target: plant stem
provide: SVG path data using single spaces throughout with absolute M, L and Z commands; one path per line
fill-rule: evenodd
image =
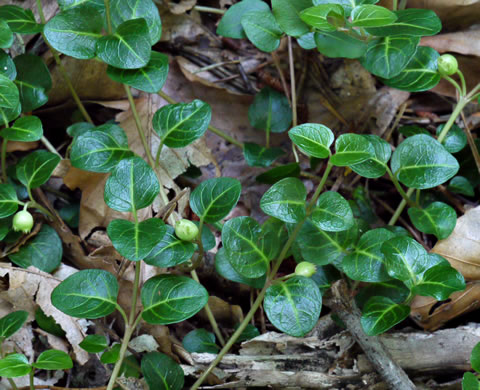
M 289 59 L 290 81 L 291 86 L 292 116 L 292 127 L 296 127 L 298 122 L 297 115 L 297 106 L 296 85 L 295 72 L 294 63 L 292 43 L 292 40 L 290 36 L 288 36 L 288 51 Z
M 405 200 L 410 207 L 416 207 L 417 205 L 407 195 L 401 186 L 397 179 L 388 166 L 386 166 L 386 169 L 389 176 L 395 187 L 404 200 Z
M 42 136 L 41 141 L 44 145 L 50 152 L 55 154 L 61 158 L 63 159 L 59 152 L 55 149 L 55 148 L 48 140 L 45 136 Z
M 7 182 L 6 162 L 7 145 L 8 141 L 5 137 L 2 142 L 1 151 L 1 160 L 2 178 L 3 182 Z
M 464 91 L 460 86 L 454 79 L 450 77 L 445 75 L 443 78 L 451 83 L 457 90 L 460 96 L 464 96 L 465 92 Z
M 421 191 L 422 190 L 418 189 L 416 191 L 416 202 L 417 206 L 420 206 L 420 197 Z
M 403 198 L 399 205 L 395 211 L 394 215 L 391 218 L 388 224 L 389 226 L 393 226 L 397 221 L 404 209 L 407 204 L 406 200 L 404 199 Z M 415 189 L 411 188 L 410 187 L 406 194 L 408 198 L 409 197 L 414 193 Z
M 164 144 L 164 142 L 162 139 L 158 147 L 156 156 L 155 161 L 155 169 L 158 168 L 160 162 L 160 158 L 161 152 L 163 148 Z
M 29 380 L 30 390 L 35 390 L 34 379 L 34 370 L 32 367 L 32 370 L 29 375 Z
M 109 0 L 104 0 L 104 4 L 106 11 L 107 30 L 108 34 L 111 34 L 112 30 L 111 18 L 110 9 Z
M 398 8 L 398 0 L 393 0 L 392 9 L 394 11 L 396 11 Z
M 465 97 L 461 96 L 451 115 L 449 119 L 442 130 L 437 140 L 441 143 L 445 138 L 447 136 L 448 132 L 451 128 L 455 122 L 457 118 L 468 103 L 469 101 Z
M 203 6 L 194 6 L 193 9 L 200 12 L 205 12 L 210 13 L 221 14 L 221 15 L 225 14 L 226 11 L 225 11 L 221 9 L 209 7 Z
M 464 130 L 466 134 L 468 143 L 471 149 L 477 168 L 477 169 L 480 173 L 480 155 L 474 139 L 471 133 L 470 128 L 467 122 L 467 120 L 462 110 L 461 115 L 462 119 L 464 123 Z
M 467 88 L 465 78 L 462 72 L 458 69 L 457 72 L 456 72 L 460 79 L 462 87 L 462 96 L 468 95 L 467 94 Z

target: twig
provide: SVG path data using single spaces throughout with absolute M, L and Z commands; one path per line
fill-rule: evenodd
M 471 149 L 478 171 L 480 172 L 480 155 L 474 139 L 471 133 L 471 131 L 463 111 L 460 114 L 464 123 L 464 130 L 467 137 L 468 143 Z
M 283 89 L 284 89 L 285 95 L 286 95 L 290 105 L 292 104 L 291 99 L 290 91 L 283 72 L 281 68 L 280 63 L 277 53 L 272 51 L 271 56 L 274 64 L 279 74 Z

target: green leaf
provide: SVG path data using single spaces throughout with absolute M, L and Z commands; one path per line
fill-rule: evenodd
M 164 54 L 153 51 L 152 50 L 150 60 L 146 66 L 138 69 L 120 69 L 108 66 L 107 71 L 107 75 L 113 80 L 120 83 L 126 84 L 139 90 L 150 93 L 156 93 L 161 90 L 166 81 L 169 69 L 168 57 Z
M 391 24 L 397 20 L 397 15 L 393 12 L 384 7 L 369 4 L 357 6 L 353 9 L 351 15 L 352 21 L 352 25 L 356 27 L 376 27 L 387 26 Z
M 44 150 L 36 150 L 25 157 L 16 165 L 16 174 L 19 181 L 26 187 L 31 189 L 39 187 L 48 180 L 61 159 L 58 155 L 52 153 Z
M 295 276 L 283 282 L 274 284 L 267 289 L 264 300 L 264 308 L 269 320 L 276 328 L 289 335 L 297 337 L 303 337 L 314 327 L 317 322 L 320 315 L 322 304 L 322 296 L 318 287 L 315 282 L 308 278 L 300 276 Z
M 319 124 L 304 124 L 292 128 L 289 132 L 289 136 L 293 143 L 304 153 L 309 157 L 326 158 L 330 156 L 330 147 L 334 140 L 333 132 L 326 126 Z
M 248 111 L 248 116 L 250 124 L 257 129 L 278 133 L 286 131 L 290 126 L 292 119 L 291 109 L 285 95 L 278 92 L 269 87 L 265 87 L 256 95 Z
M 425 271 L 421 281 L 413 287 L 412 292 L 413 294 L 423 296 L 429 296 L 441 301 L 448 299 L 453 292 L 462 291 L 466 288 L 464 277 L 454 268 L 448 265 L 439 264 Z
M 119 25 L 117 29 L 113 34 L 101 37 L 96 44 L 96 50 L 98 58 L 111 66 L 122 69 L 132 69 L 141 68 L 145 66 L 149 63 L 151 54 L 151 45 L 148 26 L 144 18 L 125 21 Z
M 474 374 L 470 372 L 466 372 L 463 377 L 462 384 L 462 390 L 480 390 L 480 382 Z
M 9 216 L 13 214 L 17 211 L 19 202 L 17 196 L 15 189 L 11 184 L 7 183 L 0 183 L 0 218 L 4 218 Z
M 316 270 L 315 274 L 310 278 L 315 282 L 319 288 L 322 294 L 330 288 L 333 282 L 340 279 L 341 275 L 339 271 L 333 266 L 328 265 L 324 266 L 317 267 L 317 272 Z
M 52 350 L 43 351 L 38 357 L 35 363 L 32 364 L 33 367 L 37 369 L 48 370 L 64 370 L 69 369 L 73 367 L 73 363 L 71 358 L 66 352 L 59 350 Z
M 2 50 L 0 50 L 0 75 L 3 75 L 7 77 L 11 80 L 13 81 L 16 77 L 16 69 L 13 61 L 11 57 Z
M 297 38 L 297 42 L 299 46 L 306 50 L 311 50 L 316 48 L 316 45 L 314 37 L 315 33 L 313 31 L 308 33 L 301 36 L 302 37 Z
M 15 119 L 20 115 L 21 111 L 21 104 L 19 100 L 18 103 L 16 107 L 14 108 L 10 108 L 0 107 L 0 124 L 7 126 L 9 122 Z M 0 77 L 2 76 L 1 74 Z
M 383 79 L 383 81 L 386 85 L 394 88 L 411 92 L 419 92 L 428 90 L 436 86 L 439 82 L 441 77 L 437 70 L 437 60 L 440 54 L 430 47 L 421 47 L 420 45 L 415 53 L 406 67 L 395 77 L 388 79 Z
M 361 321 L 362 327 L 365 333 L 369 336 L 374 336 L 382 333 L 386 331 L 407 318 L 410 313 L 410 306 L 398 304 L 386 297 L 372 297 L 366 304 L 363 310 Z
M 103 13 L 105 12 L 104 0 L 57 0 L 61 10 L 64 11 L 74 8 L 78 6 L 87 5 L 91 6 L 95 8 L 99 11 Z
M 86 351 L 90 353 L 99 353 L 103 351 L 108 347 L 108 343 L 106 337 L 102 335 L 98 335 L 97 334 L 93 335 L 89 335 L 84 338 L 79 344 L 80 347 Z
M 65 332 L 52 316 L 47 316 L 39 306 L 35 312 L 35 320 L 40 328 L 49 333 L 61 338 L 65 337 L 66 333 Z
M 420 39 L 419 37 L 405 36 L 400 35 L 398 36 L 390 36 L 377 38 L 370 41 L 367 47 L 367 51 L 361 61 L 363 66 L 370 72 L 375 75 L 383 78 L 388 79 L 396 76 L 402 72 L 408 64 L 416 52 Z
M 434 11 L 426 9 L 418 9 L 408 8 L 410 9 L 400 10 L 394 12 L 398 19 L 388 26 L 374 27 L 370 27 L 366 29 L 368 33 L 377 36 L 390 36 L 397 35 L 420 36 L 428 36 L 435 35 L 441 31 L 442 25 L 440 20 Z
M 348 134 L 344 134 L 338 137 L 335 144 L 336 152 L 330 159 L 331 164 L 338 166 L 348 166 L 360 163 L 375 157 L 375 150 L 373 146 L 369 141 L 369 139 L 357 134 L 350 133 Z
M 106 364 L 112 364 L 116 363 L 119 359 L 120 355 L 121 344 L 116 343 L 118 344 L 115 344 L 109 349 L 102 353 L 101 357 L 100 358 L 101 363 Z
M 133 156 L 133 152 L 129 149 L 127 136 L 122 128 L 115 124 L 104 124 L 76 136 L 73 142 L 70 157 L 71 162 L 74 167 L 84 170 L 102 173 L 111 172 L 119 163 L 123 159 Z
M 300 222 L 305 218 L 306 212 L 306 200 L 307 192 L 304 185 L 299 179 L 293 178 L 285 178 L 273 185 L 262 197 L 260 203 L 260 207 L 265 214 L 276 218 L 284 222 L 291 223 Z
M 13 109 L 18 106 L 19 100 L 19 92 L 14 83 L 7 76 L 0 74 L 0 107 L 7 109 Z
M 60 12 L 55 16 L 45 25 L 44 32 L 46 38 L 52 47 L 63 54 L 79 59 L 87 59 L 94 58 L 96 54 L 96 44 L 102 36 L 103 21 L 102 14 L 93 6 L 86 4 Z
M 140 157 L 134 156 L 120 161 L 114 169 L 106 182 L 105 187 L 104 198 L 107 205 L 114 210 L 125 212 L 135 212 L 150 205 L 158 194 L 160 189 L 157 177 L 152 168 Z
M 256 143 L 244 143 L 243 151 L 245 160 L 249 166 L 267 167 L 271 165 L 277 158 L 285 154 L 284 150 L 280 148 L 267 148 L 257 144 Z
M 25 355 L 16 353 L 9 355 L 2 359 L 0 359 L 0 377 L 11 378 L 24 376 L 29 374 L 32 369 Z
M 51 297 L 51 301 L 54 307 L 66 314 L 73 317 L 79 318 L 94 319 L 106 316 L 114 312 L 117 305 L 117 298 L 119 290 L 119 286 L 116 277 L 110 273 L 106 271 L 98 269 L 87 269 L 75 273 L 64 280 L 53 291 Z
M 133 261 L 138 261 L 143 259 L 150 255 L 153 250 L 161 240 L 166 230 L 165 225 L 162 220 L 155 218 L 151 218 L 137 223 L 122 219 L 116 219 L 110 222 L 107 228 L 108 235 L 111 240 L 114 247 L 123 257 Z
M 272 0 L 272 7 L 275 18 L 283 31 L 288 35 L 297 37 L 309 32 L 309 27 L 300 19 L 300 12 L 307 8 L 312 6 L 312 0 Z
M 237 339 L 237 343 L 240 343 L 244 341 L 250 340 L 258 336 L 260 336 L 260 333 L 258 329 L 253 325 L 249 323 Z M 240 324 L 236 324 L 235 326 L 235 330 L 238 329 L 238 328 Z
M 142 316 L 145 321 L 151 324 L 161 324 L 166 325 L 181 322 L 193 316 L 201 310 L 208 303 L 208 293 L 204 287 L 192 279 L 182 276 L 163 274 L 149 279 L 143 286 L 141 292 L 141 298 L 144 309 Z
M 419 231 L 429 234 L 433 234 L 440 240 L 447 238 L 452 232 L 456 226 L 457 216 L 455 210 L 450 206 L 442 202 L 434 202 L 425 209 L 414 207 L 408 209 L 408 213 L 413 224 Z
M 449 153 L 445 149 L 438 141 L 427 135 L 420 134 L 408 138 L 399 145 L 393 154 L 391 162 L 391 167 L 393 172 L 400 182 L 411 188 L 422 189 L 432 188 L 444 183 L 454 176 L 459 171 L 459 164 L 455 158 Z
M 460 176 L 455 176 L 450 182 L 447 188 L 449 191 L 467 196 L 472 197 L 475 195 L 475 191 L 472 185 L 467 178 Z
M 0 48 L 2 49 L 6 49 L 10 48 L 13 43 L 14 36 L 11 30 L 6 21 L 2 20 L 0 20 Z
M 377 296 L 385 297 L 390 299 L 394 302 L 399 304 L 404 302 L 408 297 L 411 291 L 406 287 L 404 283 L 398 280 L 389 280 L 384 282 L 374 283 L 369 283 L 367 287 L 361 288 L 357 295 L 355 297 L 355 302 L 359 308 L 363 308 L 370 298 Z
M 3 239 L 7 236 L 11 229 L 12 222 L 12 218 L 2 218 L 4 219 L 0 219 L 0 240 L 5 240 Z M 1 199 L 0 201 L 0 210 L 1 208 Z
M 223 16 L 217 27 L 216 34 L 222 36 L 237 39 L 247 38 L 242 26 L 241 19 L 245 13 L 252 11 L 269 11 L 270 9 L 268 5 L 264 1 L 258 0 L 243 0 L 232 5 Z
M 472 367 L 477 373 L 480 372 L 480 343 L 477 343 L 474 347 L 471 353 L 470 361 Z
M 374 151 L 374 157 L 372 157 L 363 162 L 352 165 L 350 167 L 353 171 L 361 176 L 368 178 L 378 178 L 383 176 L 386 172 L 387 168 L 387 164 L 391 156 L 392 152 L 390 144 L 378 136 L 374 135 L 361 135 L 368 140 L 373 147 Z
M 414 135 L 421 134 L 431 135 L 429 131 L 419 126 L 413 125 L 409 125 L 407 126 L 403 126 L 398 129 L 398 132 L 406 137 L 410 137 Z
M 77 122 L 67 127 L 67 134 L 73 138 L 75 138 L 95 128 L 95 125 L 91 123 L 87 122 Z
M 20 330 L 23 325 L 26 321 L 28 317 L 28 312 L 24 311 L 15 311 L 6 315 L 0 319 L 0 342 L 8 338 L 14 334 L 19 330 Z
M 212 249 L 216 246 L 216 239 L 212 232 L 207 226 L 203 225 L 203 226 L 201 234 L 201 239 L 204 251 L 206 252 Z M 198 221 L 192 221 L 199 229 L 200 223 L 199 221 Z
M 280 39 L 284 33 L 270 10 L 266 10 L 264 11 L 250 11 L 244 14 L 241 19 L 241 23 L 245 33 L 249 40 L 260 50 L 266 52 L 271 52 L 277 49 L 280 44 Z
M 261 174 L 256 177 L 256 181 L 266 184 L 273 184 L 285 178 L 292 177 L 298 177 L 300 174 L 300 167 L 298 163 L 292 163 L 273 168 Z
M 253 279 L 245 277 L 236 271 L 231 264 L 229 259 L 227 255 L 225 247 L 221 247 L 218 251 L 215 256 L 215 268 L 218 274 L 228 280 L 235 282 L 244 284 L 250 286 L 254 288 L 261 288 L 264 286 L 266 279 L 266 273 L 257 278 L 253 278 Z
M 112 27 L 117 28 L 124 22 L 134 19 L 144 18 L 148 26 L 151 46 L 160 41 L 162 30 L 162 25 L 158 9 L 154 2 L 151 0 L 112 0 L 110 3 L 110 7 Z
M 467 144 L 467 137 L 464 131 L 460 127 L 455 124 L 453 124 L 446 136 L 442 142 L 442 144 L 448 152 L 452 153 L 456 153 L 461 151 Z M 436 132 L 437 136 L 439 136 L 446 124 L 442 124 L 436 128 Z
M 166 355 L 158 352 L 152 352 L 143 356 L 141 363 L 141 370 L 149 387 L 150 390 L 180 390 L 184 388 L 184 373 L 181 367 L 173 359 Z
M 173 148 L 178 148 L 187 146 L 202 136 L 208 128 L 211 118 L 211 109 L 210 105 L 200 100 L 195 100 L 190 103 L 181 103 L 165 105 L 158 110 L 153 117 L 152 123 L 154 129 L 166 146 Z
M 354 219 L 352 210 L 348 202 L 339 193 L 331 191 L 327 191 L 320 196 L 317 202 L 316 206 L 311 215 L 311 220 L 314 225 L 323 230 L 332 232 L 348 230 L 354 225 Z
M 192 331 L 187 334 L 182 341 L 182 345 L 188 352 L 193 353 L 210 353 L 214 354 L 218 353 L 220 348 L 216 345 L 215 340 L 215 335 L 209 332 L 204 329 L 200 328 Z
M 168 225 L 165 225 L 166 231 L 161 240 L 154 248 L 149 255 L 144 258 L 144 260 L 147 264 L 163 268 L 173 267 L 186 262 L 192 258 L 195 250 L 193 243 L 179 240 L 174 233 L 174 228 Z
M 345 58 L 354 59 L 362 57 L 365 53 L 367 49 L 367 45 L 366 42 L 353 36 L 341 31 L 331 31 L 333 32 L 324 31 L 322 32 L 316 32 L 314 38 L 319 52 L 330 58 Z
M 12 5 L 6 5 L 0 7 L 0 19 L 4 20 L 8 25 L 12 32 L 20 33 L 25 34 L 34 34 L 42 32 L 43 27 L 41 24 L 37 24 L 33 12 L 29 9 L 25 9 L 21 7 Z
M 10 141 L 14 141 L 29 142 L 36 141 L 41 139 L 43 135 L 43 129 L 42 124 L 39 118 L 35 116 L 26 116 L 16 120 L 14 124 L 11 127 L 3 129 L 0 133 L 0 136 Z
M 237 203 L 241 194 L 241 184 L 237 179 L 226 177 L 209 179 L 201 183 L 192 193 L 190 197 L 190 206 L 193 212 L 203 220 L 209 223 L 217 222 L 227 216 Z
M 267 272 L 271 258 L 273 257 L 269 256 L 268 246 L 269 246 L 268 237 L 263 237 L 261 228 L 257 221 L 252 218 L 244 216 L 234 218 L 228 221 L 223 225 L 222 234 L 222 242 L 225 249 L 225 255 L 232 266 L 238 273 L 244 277 L 252 279 L 262 277 Z
M 48 225 L 44 224 L 39 232 L 16 252 L 9 254 L 8 256 L 11 261 L 22 268 L 27 268 L 30 266 L 34 266 L 42 271 L 50 273 L 60 266 L 63 253 L 62 241 L 54 229 Z
M 386 229 L 378 228 L 369 231 L 363 234 L 355 247 L 354 251 L 343 258 L 342 264 L 342 268 L 349 278 L 359 281 L 368 282 L 383 282 L 391 279 L 387 272 L 385 265 L 385 258 L 381 250 L 382 244 L 396 236 Z
M 332 24 L 329 23 L 329 18 L 332 16 L 342 18 L 344 15 L 344 8 L 337 4 L 322 4 L 303 10 L 300 14 L 300 18 L 307 24 L 317 29 L 324 31 L 335 31 L 336 27 Z

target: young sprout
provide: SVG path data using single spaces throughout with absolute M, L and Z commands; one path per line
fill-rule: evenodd
M 176 222 L 175 229 L 175 233 L 177 237 L 181 240 L 186 241 L 194 241 L 197 236 L 199 231 L 197 226 L 191 221 L 186 219 L 182 219 L 182 220 Z
M 316 267 L 314 264 L 307 262 L 301 262 L 296 266 L 295 270 L 295 274 L 298 276 L 310 277 L 314 275 L 316 271 Z

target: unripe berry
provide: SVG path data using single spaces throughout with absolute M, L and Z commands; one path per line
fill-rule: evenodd
M 182 219 L 182 220 L 176 222 L 175 229 L 175 233 L 177 237 L 181 240 L 186 241 L 194 241 L 197 236 L 199 231 L 197 226 L 191 221 L 186 219 Z
M 34 224 L 34 220 L 32 215 L 27 211 L 26 210 L 22 210 L 15 214 L 14 218 L 13 219 L 13 227 L 14 231 L 21 231 L 24 233 L 29 233 L 31 230 Z
M 298 276 L 310 277 L 314 275 L 316 271 L 316 267 L 314 264 L 307 262 L 301 262 L 296 266 L 295 270 L 295 274 Z
M 445 55 L 440 56 L 437 61 L 438 71 L 442 76 L 448 76 L 452 75 L 457 72 L 458 68 L 458 63 L 456 58 L 452 55 L 448 54 L 443 54 Z

